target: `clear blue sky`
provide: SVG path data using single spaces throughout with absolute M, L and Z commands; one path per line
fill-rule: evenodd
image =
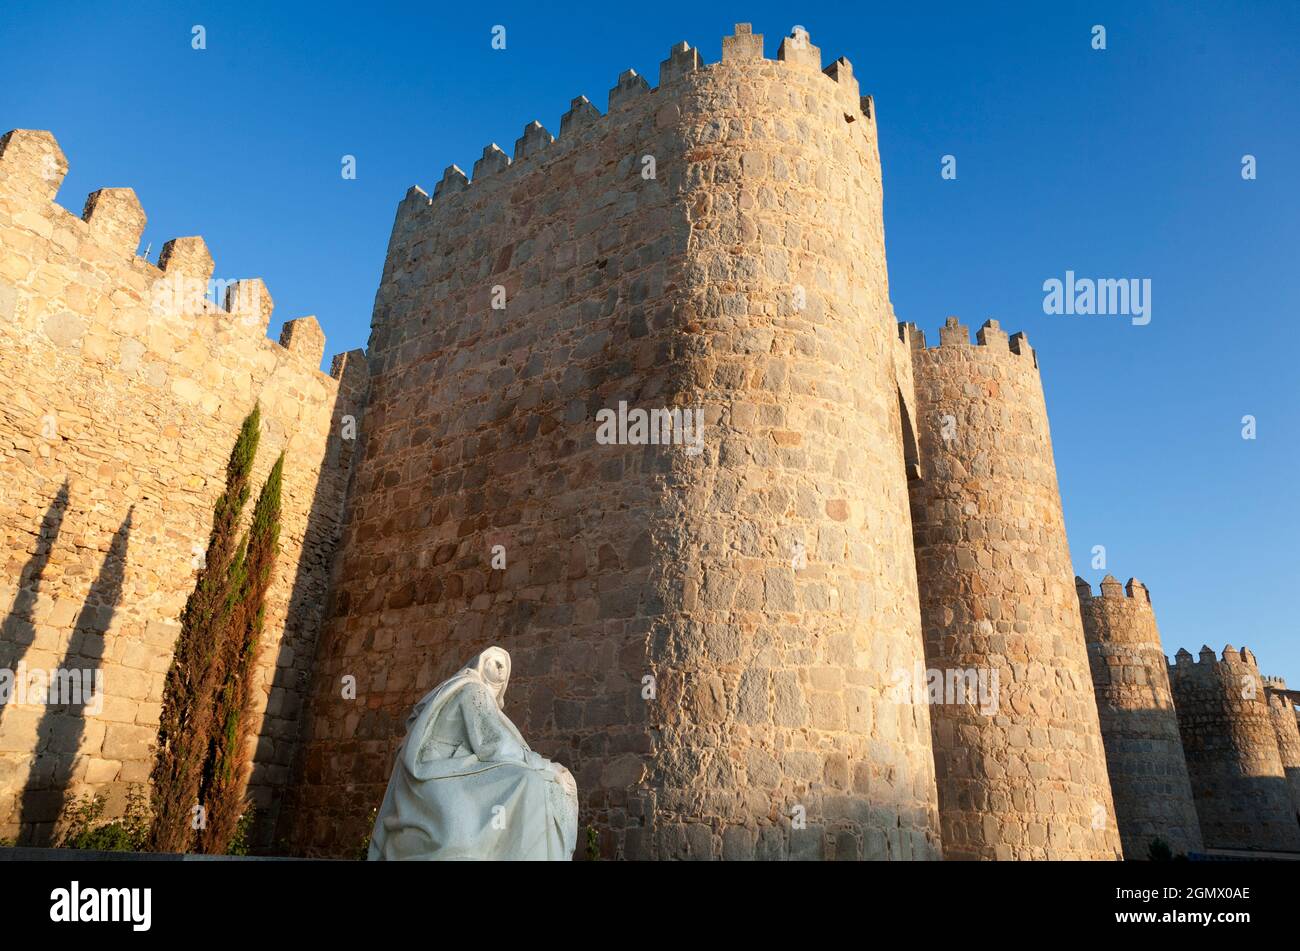
M 1300 312 L 1300 4 L 1029 3 L 976 11 L 973 4 L 604 3 L 564 9 L 548 4 L 358 4 L 30 3 L 9 2 L 0 22 L 0 125 L 52 129 L 72 163 L 59 201 L 79 213 L 86 193 L 100 186 L 134 186 L 149 216 L 146 243 L 199 232 L 209 241 L 220 278 L 262 276 L 278 304 L 272 325 L 310 312 L 319 316 L 332 352 L 363 346 L 394 210 L 409 184 L 431 187 L 452 161 L 467 170 L 490 140 L 510 151 L 524 124 L 536 117 L 554 133 L 571 97 L 585 93 L 602 111 L 618 72 L 632 66 L 653 82 L 671 44 L 686 39 L 712 62 L 735 21 L 752 21 L 770 56 L 793 24 L 806 26 L 827 61 L 845 54 L 877 106 L 886 195 L 886 230 L 892 294 L 899 316 L 932 331 L 951 313 L 975 327 L 989 316 L 1028 334 L 1041 359 L 1075 569 L 1096 585 L 1090 549 L 1105 544 L 1112 573 L 1143 578 L 1152 590 L 1166 649 L 1247 644 L 1265 669 L 1300 683 L 1295 596 L 1300 587 L 1300 527 L 1296 489 L 1300 417 L 1293 327 Z M 1044 315 L 1042 283 L 1071 269 L 1081 276 L 1151 278 L 1152 323 L 1136 328 L 1125 318 Z M 1258 180 L 1242 181 L 1241 157 L 1257 156 Z M 1108 28 L 1104 53 L 1089 46 L 1094 23 Z M 207 50 L 191 50 L 192 25 L 207 27 Z M 957 180 L 939 177 L 944 154 L 957 157 Z M 1240 438 L 1245 414 L 1258 417 L 1258 439 Z M 339 175 L 344 154 L 358 158 L 355 182 Z M 507 27 L 506 51 L 489 48 L 495 24 Z

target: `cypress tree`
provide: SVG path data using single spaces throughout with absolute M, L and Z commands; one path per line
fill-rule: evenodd
M 207 826 L 198 833 L 199 852 L 222 855 L 228 850 L 246 806 L 243 793 L 251 767 L 248 745 L 253 719 L 254 667 L 265 618 L 265 597 L 270 585 L 278 547 L 284 457 L 282 452 L 265 481 L 255 505 L 252 522 L 241 548 L 243 556 L 238 562 L 238 596 L 231 612 L 227 648 L 223 653 L 224 679 L 217 697 L 210 757 L 205 767 L 203 801 L 207 809 Z
M 154 767 L 151 774 L 153 823 L 150 843 L 156 851 L 187 851 L 194 839 L 193 810 L 197 804 L 203 763 L 209 749 L 210 723 L 221 672 L 219 656 L 234 599 L 233 583 L 238 579 L 232 568 L 239 559 L 238 524 L 249 495 L 250 476 L 260 436 L 260 408 L 256 406 L 244 420 L 227 466 L 225 488 L 216 503 L 206 556 L 184 610 L 173 658 L 166 677 Z

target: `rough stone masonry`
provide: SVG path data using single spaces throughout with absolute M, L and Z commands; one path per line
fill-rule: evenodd
M 1175 855 L 1202 851 L 1203 845 L 1169 679 L 1148 589 L 1135 578 L 1123 586 L 1110 574 L 1101 581 L 1099 598 L 1084 579 L 1075 578 L 1121 839 L 1127 859 L 1146 859 L 1155 840 L 1163 841 Z
M 257 716 L 262 719 L 251 793 L 270 824 L 288 779 L 346 482 L 351 448 L 341 440 L 343 416 L 359 414 L 366 379 L 363 353 L 335 356 L 333 377 L 319 371 L 325 340 L 312 316 L 287 322 L 279 345 L 265 337 L 273 302 L 261 280 L 230 282 L 221 304 L 210 300 L 214 262 L 201 237 L 177 238 L 162 249 L 156 266 L 136 255 L 146 216 L 131 188 L 105 188 L 90 195 L 80 218 L 53 203 L 68 164 L 49 132 L 15 130 L 0 138 L 0 607 L 0 671 L 89 671 L 103 680 L 102 708 L 95 712 L 25 699 L 0 705 L 0 836 L 38 845 L 49 842 L 56 819 L 77 794 L 94 791 L 108 796 L 110 816 L 122 809 L 127 792 L 148 782 L 166 672 L 179 628 L 178 621 L 211 529 L 213 503 L 225 484 L 224 468 L 242 420 L 258 401 L 264 426 L 254 482 L 261 483 L 280 449 L 286 451 L 280 562 L 267 602 L 266 631 L 258 664 Z
M 264 815 L 262 838 L 299 854 L 351 856 L 366 835 L 414 700 L 487 644 L 506 646 L 515 662 L 507 712 L 539 752 L 571 769 L 600 855 L 609 858 L 767 859 L 1118 858 L 1121 840 L 1107 760 L 1068 550 L 1036 351 L 989 321 L 973 342 L 954 318 L 931 349 L 915 326 L 897 324 L 888 292 L 876 115 L 846 59 L 829 64 L 799 29 L 767 60 L 761 35 L 740 24 L 713 65 L 684 42 L 670 49 L 655 87 L 629 69 L 609 92 L 606 112 L 578 96 L 555 137 L 531 122 L 508 154 L 489 144 L 468 175 L 451 165 L 431 193 L 414 186 L 398 207 L 366 350 L 336 356 L 331 376 L 318 372 L 325 342 L 313 318 L 290 321 L 276 344 L 265 337 L 272 301 L 261 281 L 213 282 L 214 263 L 200 237 L 170 241 L 154 266 L 136 254 L 145 216 L 131 189 L 100 189 L 77 218 L 53 202 L 67 165 L 50 133 L 15 130 L 0 141 L 0 667 L 103 673 L 102 710 L 26 703 L 0 706 L 0 835 L 44 842 L 73 794 L 108 792 L 111 811 L 147 780 L 164 676 L 237 428 L 256 401 L 265 426 L 256 481 L 286 448 L 285 526 L 259 669 L 263 688 L 252 795 Z M 1251 733 L 1274 743 L 1289 694 L 1255 710 Z M 1149 638 L 1113 666 L 1157 670 Z M 1173 737 L 1167 711 L 1156 725 L 1166 747 Z

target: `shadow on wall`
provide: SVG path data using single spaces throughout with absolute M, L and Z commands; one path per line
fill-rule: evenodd
M 20 830 L 25 844 L 42 846 L 50 844 L 55 823 L 67 804 L 67 794 L 74 775 L 87 720 L 87 706 L 93 691 L 104 691 L 101 668 L 104 651 L 104 638 L 121 599 L 133 506 L 119 527 L 73 627 L 64 655 L 50 676 L 51 702 L 47 704 L 37 730 L 36 752 L 20 804 Z M 53 685 L 60 684 L 57 697 Z
M 1099 691 L 1098 699 L 1103 741 L 1116 816 L 1125 860 L 1147 861 L 1151 856 L 1152 841 L 1159 839 L 1177 856 L 1205 851 L 1173 703 L 1163 706 L 1148 704 L 1140 707 L 1124 708 L 1106 703 Z M 1108 668 L 1101 676 L 1110 677 Z
M 34 612 L 46 566 L 60 531 L 69 500 L 69 487 L 66 479 L 46 512 L 38 531 L 34 553 L 20 572 L 14 601 L 0 626 L 0 670 L 15 671 L 35 640 Z M 8 707 L 8 703 L 0 705 L 0 726 Z
M 331 372 L 340 382 L 331 415 L 330 429 L 304 532 L 301 558 L 291 591 L 285 625 L 276 661 L 268 706 L 257 732 L 259 743 L 248 785 L 249 793 L 260 793 L 268 800 L 256 803 L 259 813 L 252 839 L 258 851 L 283 852 L 279 840 L 289 837 L 293 820 L 293 785 L 300 762 L 297 756 L 305 739 L 310 715 L 311 677 L 294 660 L 314 663 L 331 609 L 330 596 L 333 559 L 345 522 L 344 504 L 359 440 L 343 437 L 346 416 L 352 416 L 351 427 L 357 427 L 365 397 L 364 378 L 356 373 L 356 365 L 362 362 L 356 350 L 336 357 Z M 272 716 L 292 724 L 292 735 L 267 737 Z
M 1235 787 L 1226 792 L 1193 778 L 1193 786 L 1199 794 L 1197 801 L 1198 809 L 1203 802 L 1211 805 L 1202 818 L 1202 830 L 1205 847 L 1212 849 L 1259 850 L 1282 852 L 1300 852 L 1300 835 L 1288 819 L 1294 815 L 1300 823 L 1300 817 L 1290 800 L 1290 793 L 1284 776 L 1235 776 Z

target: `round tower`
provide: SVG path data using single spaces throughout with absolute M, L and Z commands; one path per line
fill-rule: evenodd
M 884 253 L 881 175 L 873 111 L 845 59 L 826 66 L 802 29 L 765 58 L 762 36 L 740 24 L 712 65 L 683 42 L 661 64 L 657 89 L 628 69 L 610 91 L 606 115 L 579 96 L 554 139 L 536 122 L 526 128 L 511 159 L 490 145 L 469 177 L 452 165 L 431 196 L 414 187 L 399 209 L 374 313 L 371 398 L 338 569 L 334 617 L 323 641 L 298 811 L 312 823 L 295 834 L 305 847 L 337 855 L 381 796 L 410 705 L 475 651 L 499 643 L 515 663 L 505 709 L 538 752 L 566 764 L 576 779 L 582 814 L 604 858 L 936 859 L 941 854 L 928 709 L 893 696 L 890 672 L 922 666 L 923 655 Z M 363 703 L 339 698 L 339 677 L 353 674 Z
M 1109 574 L 1101 581 L 1099 598 L 1094 596 L 1086 580 L 1075 578 L 1116 815 L 1125 856 L 1131 860 L 1146 860 L 1152 840 L 1162 839 L 1176 855 L 1200 851 L 1203 847 L 1165 661 L 1148 589 L 1137 579 L 1130 579 L 1125 587 Z
M 928 710 L 894 693 L 891 673 L 920 666 L 923 657 L 894 366 L 894 321 L 889 307 L 876 118 L 846 59 L 822 69 L 820 53 L 801 29 L 781 43 L 776 62 L 763 57 L 763 38 L 741 24 L 723 43 L 721 63 L 672 75 L 659 89 L 658 122 L 679 137 L 672 225 L 689 235 L 681 270 L 671 276 L 681 293 L 655 321 L 664 331 L 669 401 L 705 407 L 710 430 L 699 458 L 670 457 L 672 489 L 661 496 L 671 530 L 662 537 L 665 607 L 650 636 L 648 662 L 660 685 L 660 701 L 647 708 L 656 741 L 645 781 L 655 797 L 655 856 L 711 854 L 739 857 L 926 859 L 940 856 Z
M 973 347 L 966 327 L 949 317 L 936 348 L 926 348 L 924 336 L 909 326 L 920 462 L 909 474 L 928 677 L 946 686 L 931 708 L 945 858 L 977 859 L 1115 859 L 1121 854 L 1073 577 L 1037 360 L 1022 333 L 1008 338 L 994 320 L 984 324 Z M 970 701 L 970 689 L 951 691 L 948 683 L 988 685 L 978 704 Z
M 1300 722 L 1297 718 L 1296 693 L 1288 691 L 1285 681 L 1278 677 L 1265 677 L 1264 681 L 1272 719 L 1278 743 L 1280 756 L 1298 821 L 1300 819 Z
M 1281 759 L 1274 723 L 1254 656 L 1245 648 L 1239 653 L 1228 644 L 1220 661 L 1210 647 L 1204 646 L 1195 662 L 1189 652 L 1180 648 L 1169 673 L 1187 765 L 1204 843 L 1207 848 L 1300 851 L 1300 834 Z

